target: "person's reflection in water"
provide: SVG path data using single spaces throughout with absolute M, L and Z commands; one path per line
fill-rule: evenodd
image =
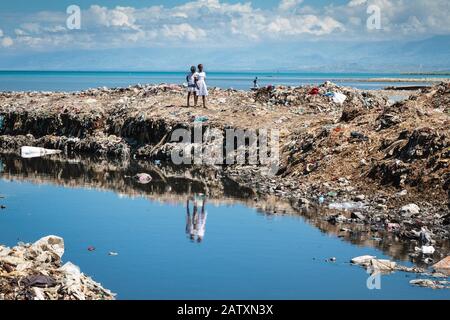
M 206 197 L 203 195 L 195 195 L 195 196 L 187 200 L 187 212 L 186 229 L 186 233 L 191 240 L 200 243 L 203 241 L 205 234 L 206 230 L 206 226 L 207 214 L 205 207 L 206 203 Z M 190 201 L 194 202 L 193 203 L 193 212 L 191 216 L 190 209 Z M 199 214 L 199 201 L 200 202 L 201 210 Z

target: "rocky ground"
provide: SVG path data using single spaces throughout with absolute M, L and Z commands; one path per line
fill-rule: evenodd
M 32 244 L 19 243 L 16 247 L 10 248 L 0 246 L 0 300 L 113 300 L 115 295 L 82 273 L 78 267 L 69 262 L 62 266 L 61 259 L 64 253 L 64 242 L 62 238 L 52 236 L 48 236 Z
M 201 122 L 205 127 L 215 129 L 276 129 L 280 131 L 281 165 L 275 176 L 268 177 L 260 166 L 240 165 L 220 166 L 213 169 L 242 186 L 251 189 L 256 196 L 288 200 L 293 207 L 331 226 L 341 233 L 368 232 L 375 238 L 390 238 L 412 244 L 411 259 L 424 264 L 432 264 L 449 254 L 450 222 L 450 130 L 450 83 L 443 83 L 415 92 L 406 100 L 391 104 L 383 92 L 367 92 L 326 83 L 319 87 L 270 87 L 251 92 L 212 89 L 207 109 L 186 107 L 184 88 L 172 85 L 142 86 L 112 89 L 102 88 L 74 93 L 17 92 L 0 94 L 0 150 L 15 151 L 22 146 L 27 145 L 63 150 L 67 154 L 83 154 L 118 158 L 168 161 L 174 145 L 170 140 L 171 133 L 178 128 L 193 130 L 194 124 Z M 334 100 L 333 93 L 345 94 L 346 100 L 342 103 Z M 421 251 L 424 247 L 432 246 L 437 250 L 428 256 Z

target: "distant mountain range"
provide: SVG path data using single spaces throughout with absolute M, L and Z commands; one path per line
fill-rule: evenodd
M 207 48 L 141 48 L 48 52 L 20 54 L 16 55 L 8 51 L 0 52 L 0 70 L 120 70 L 141 71 L 156 70 L 163 71 L 184 70 L 192 64 L 203 63 L 211 70 L 232 71 L 281 71 L 326 72 L 450 72 L 450 35 L 434 37 L 418 41 L 406 42 L 391 41 L 358 43 L 350 41 L 326 41 L 286 43 L 280 42 L 243 47 Z

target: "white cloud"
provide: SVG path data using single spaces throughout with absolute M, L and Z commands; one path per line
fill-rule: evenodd
M 9 37 L 5 37 L 1 39 L 1 45 L 4 47 L 9 47 L 13 45 L 14 43 L 13 39 Z
M 175 25 L 164 25 L 161 31 L 163 36 L 167 38 L 174 39 L 181 39 L 179 40 L 185 39 L 191 41 L 201 40 L 199 39 L 206 37 L 207 33 L 203 30 L 199 28 L 194 28 L 190 25 L 186 23 Z
M 93 20 L 102 25 L 108 27 L 121 27 L 135 29 L 139 29 L 135 24 L 136 20 L 134 16 L 136 9 L 129 7 L 121 7 L 119 6 L 114 9 L 109 9 L 105 7 L 101 7 L 97 5 L 92 5 L 88 11 L 88 14 L 92 15 Z
M 303 0 L 281 0 L 280 4 L 279 5 L 279 9 L 282 11 L 287 11 L 292 9 L 303 2 Z
M 290 35 L 310 34 L 319 36 L 322 35 L 329 34 L 336 30 L 344 30 L 343 25 L 334 19 L 329 17 L 320 18 L 316 16 L 312 15 L 305 15 L 303 16 L 296 16 L 288 18 L 284 17 L 279 17 L 269 24 L 267 31 L 272 34 L 279 35 L 279 34 Z
M 118 6 L 113 8 L 94 5 L 82 12 L 82 21 L 81 30 L 75 32 L 65 29 L 67 15 L 58 11 L 40 12 L 24 16 L 16 21 L 16 25 L 7 26 L 16 32 L 13 41 L 16 47 L 27 47 L 49 50 L 53 48 L 110 48 L 134 46 L 143 47 L 181 45 L 191 42 L 202 41 L 202 46 L 215 46 L 219 45 L 236 46 L 259 41 L 273 40 L 288 41 L 313 40 L 327 38 L 336 41 L 340 39 L 382 40 L 399 39 L 407 39 L 438 34 L 450 34 L 450 20 L 447 15 L 450 10 L 450 1 L 446 0 L 350 0 L 341 5 L 307 6 L 298 6 L 304 1 L 298 0 L 282 0 L 272 9 L 255 8 L 249 0 L 231 3 L 220 0 L 192 0 L 180 5 L 172 6 L 156 5 L 144 8 L 138 8 Z M 368 3 L 376 5 L 381 9 L 382 29 L 370 34 L 366 27 Z
M 363 5 L 367 3 L 369 1 L 365 0 L 351 0 L 348 4 L 349 7 L 354 7 Z

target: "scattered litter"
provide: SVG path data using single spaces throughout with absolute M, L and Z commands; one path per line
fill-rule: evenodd
M 354 212 L 351 214 L 351 218 L 356 219 L 362 221 L 364 221 L 366 219 L 365 215 L 364 215 L 360 212 Z
M 116 256 L 120 255 L 116 252 L 109 252 L 109 254 L 107 255 L 112 256 Z
M 420 212 L 420 207 L 415 204 L 408 204 L 410 205 L 403 206 L 400 210 L 400 212 L 404 215 L 412 215 L 419 214 Z
M 90 246 L 86 249 L 91 252 L 92 252 L 96 250 L 96 248 L 92 246 Z
M 148 174 L 144 173 L 140 173 L 136 175 L 135 178 L 136 181 L 141 184 L 148 184 L 152 181 L 152 177 Z
M 48 155 L 60 154 L 62 150 L 54 150 L 41 148 L 37 147 L 32 147 L 26 146 L 21 148 L 21 157 L 24 158 L 33 158 L 42 157 Z

